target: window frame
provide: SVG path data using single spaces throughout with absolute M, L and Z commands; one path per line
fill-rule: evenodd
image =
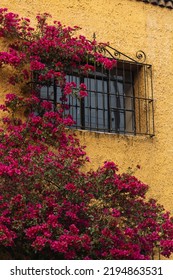
M 107 111 L 108 126 L 103 129 L 100 128 L 97 122 L 97 126 L 93 128 L 86 125 L 86 114 L 84 113 L 86 108 L 85 105 L 87 97 L 80 99 L 80 126 L 76 121 L 76 124 L 72 127 L 76 129 L 95 131 L 98 132 L 112 133 L 116 134 L 145 135 L 154 136 L 154 103 L 153 96 L 152 73 L 152 69 L 151 65 L 127 60 L 117 59 L 117 65 L 113 71 L 117 74 L 114 76 L 118 77 L 118 73 L 122 73 L 122 83 L 123 87 L 129 83 L 123 79 L 128 71 L 130 72 L 130 84 L 133 90 L 133 96 L 125 96 L 124 92 L 123 90 L 122 98 L 129 99 L 133 105 L 130 109 L 114 108 L 114 110 L 121 110 L 124 115 L 125 116 L 128 112 L 132 115 L 131 119 L 131 129 L 129 132 L 126 128 L 126 120 L 124 116 L 124 128 L 125 129 L 120 129 L 120 125 L 116 129 L 112 129 L 111 124 L 111 111 L 110 98 L 110 90 L 107 91 L 107 105 L 109 109 Z M 96 79 L 99 73 L 98 68 L 103 66 L 95 65 L 98 67 L 95 72 L 91 72 L 86 75 L 80 73 L 75 69 L 71 69 L 67 71 L 67 76 L 71 76 L 79 78 L 80 80 L 78 84 L 85 83 L 85 79 L 90 79 L 94 77 Z M 53 98 L 42 98 L 40 93 L 40 98 L 42 99 L 51 101 L 54 105 L 54 110 L 56 110 L 57 104 L 61 102 L 57 98 L 58 93 L 57 92 L 58 87 L 53 79 L 52 82 L 49 86 L 53 88 Z M 112 70 L 104 70 L 104 79 L 108 84 L 111 81 L 110 76 Z M 140 87 L 141 80 L 143 84 L 142 94 L 139 92 L 141 91 Z M 72 114 L 75 121 L 77 120 L 77 111 L 75 119 L 73 114 Z M 104 111 L 107 109 L 103 108 L 100 110 Z M 139 77 L 142 73 L 143 78 Z M 114 79 L 117 83 L 118 78 Z M 76 108 L 78 108 L 77 103 L 75 104 Z M 67 110 L 64 114 L 68 114 Z M 47 92 L 49 90 L 47 85 Z M 78 102 L 79 98 L 75 100 Z M 89 110 L 93 109 L 91 106 Z M 96 95 L 99 94 L 95 91 Z M 148 76 L 150 80 L 148 82 Z M 94 109 L 98 111 L 98 108 Z M 118 96 L 121 97 L 120 93 Z M 147 108 L 145 110 L 142 108 Z M 144 117 L 146 119 L 143 121 Z

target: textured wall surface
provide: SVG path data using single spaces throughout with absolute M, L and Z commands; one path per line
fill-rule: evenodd
M 1 0 L 1 7 L 7 7 L 11 11 L 18 13 L 22 16 L 33 18 L 37 13 L 50 12 L 54 18 L 61 21 L 66 25 L 79 25 L 82 29 L 81 33 L 90 39 L 95 31 L 98 41 L 106 42 L 109 41 L 111 45 L 120 51 L 134 58 L 137 50 L 143 50 L 147 56 L 147 63 L 152 64 L 153 68 L 153 78 L 155 106 L 155 126 L 156 134 L 154 138 L 139 136 L 121 136 L 108 134 L 89 132 L 78 132 L 82 143 L 86 144 L 88 154 L 91 159 L 91 167 L 95 168 L 102 164 L 105 160 L 114 160 L 119 166 L 121 171 L 126 171 L 130 165 L 133 169 L 137 164 L 141 165 L 141 170 L 137 171 L 136 176 L 142 180 L 150 186 L 150 194 L 164 204 L 165 207 L 173 213 L 172 201 L 173 201 L 173 115 L 173 45 L 173 10 L 146 4 L 140 1 L 132 0 L 62 0 L 51 0 L 47 1 L 41 0 L 17 0 L 13 1 Z M 5 91 L 1 84 L 2 92 Z M 1 79 L 4 79 L 0 71 Z

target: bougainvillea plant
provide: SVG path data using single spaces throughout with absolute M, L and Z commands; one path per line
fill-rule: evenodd
M 115 163 L 107 161 L 95 171 L 84 172 L 80 169 L 89 161 L 84 149 L 70 127 L 74 123 L 71 116 L 65 115 L 63 106 L 58 106 L 53 110 L 51 103 L 38 99 L 39 87 L 29 87 L 35 73 L 40 84 L 49 84 L 53 79 L 63 90 L 64 94 L 63 105 L 65 106 L 66 95 L 75 93 L 79 98 L 85 98 L 86 93 L 86 86 L 82 83 L 77 90 L 75 83 L 67 83 L 65 78 L 67 70 L 70 66 L 86 74 L 94 69 L 94 64 L 98 63 L 108 69 L 115 66 L 116 62 L 102 56 L 99 50 L 103 46 L 94 41 L 90 42 L 83 36 L 75 36 L 76 27 L 72 28 L 62 26 L 60 22 L 55 21 L 51 24 L 47 23 L 48 14 L 37 16 L 37 24 L 35 29 L 31 27 L 29 19 L 20 17 L 4 8 L 0 10 L 0 36 L 9 43 L 8 49 L 0 53 L 0 63 L 2 70 L 6 67 L 14 74 L 10 76 L 9 82 L 15 86 L 19 83 L 21 90 L 20 94 L 8 93 L 1 109 L 5 115 L 2 119 L 2 126 L 0 133 L 0 258 L 17 259 L 117 259 L 150 259 L 159 251 L 164 257 L 169 257 L 173 251 L 173 220 L 168 212 L 153 199 L 147 200 L 145 197 L 148 187 L 132 175 L 128 174 L 119 174 Z M 19 118 L 20 114 L 24 118 Z

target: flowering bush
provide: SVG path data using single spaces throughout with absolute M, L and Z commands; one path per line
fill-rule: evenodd
M 149 187 L 130 174 L 119 174 L 118 169 L 114 162 L 106 162 L 95 171 L 82 172 L 81 167 L 89 160 L 74 133 L 68 128 L 74 123 L 70 115 L 64 116 L 63 107 L 58 107 L 53 112 L 51 103 L 39 99 L 36 91 L 27 91 L 27 96 L 10 93 L 6 96 L 5 104 L 0 107 L 7 115 L 3 119 L 3 124 L 0 133 L 0 245 L 1 257 L 13 259 L 151 259 L 158 247 L 163 256 L 169 257 L 173 250 L 173 220 L 167 211 L 153 199 L 146 200 L 145 196 Z M 36 29 L 30 27 L 29 20 L 12 13 L 8 13 L 7 9 L 0 9 L 0 36 L 10 40 L 9 51 L 0 53 L 0 65 L 5 66 L 6 64 L 15 69 L 16 73 L 10 80 L 14 86 L 17 81 L 24 83 L 30 82 L 32 70 L 36 73 L 40 82 L 49 83 L 53 77 L 64 90 L 64 100 L 67 95 L 77 91 L 75 83 L 66 83 L 65 74 L 70 65 L 85 73 L 94 69 L 93 61 L 98 62 L 109 69 L 115 65 L 115 61 L 111 61 L 103 57 L 98 51 L 100 46 L 94 41 L 89 43 L 84 36 L 75 37 L 73 32 L 78 28 L 63 27 L 58 21 L 51 25 L 46 24 L 47 14 L 37 17 L 38 23 Z M 81 83 L 79 87 L 79 97 L 84 98 L 87 94 L 85 84 Z M 26 118 L 19 118 L 19 114 L 25 113 Z

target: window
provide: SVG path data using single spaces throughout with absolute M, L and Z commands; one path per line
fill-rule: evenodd
M 143 134 L 153 136 L 154 132 L 153 105 L 151 71 L 151 67 L 150 65 L 120 60 L 117 60 L 117 66 L 111 70 L 107 70 L 101 66 L 97 66 L 96 71 L 87 75 L 83 75 L 72 69 L 68 73 L 66 77 L 67 82 L 75 82 L 78 88 L 81 82 L 86 84 L 88 96 L 84 98 L 77 98 L 72 95 L 67 96 L 67 104 L 69 105 L 69 109 L 66 113 L 71 115 L 75 121 L 74 128 L 79 129 L 112 133 L 125 134 L 130 134 L 134 135 L 139 134 Z M 56 108 L 57 103 L 61 103 L 62 90 L 55 84 L 53 82 L 51 86 L 42 86 L 40 92 L 40 99 L 51 100 Z

